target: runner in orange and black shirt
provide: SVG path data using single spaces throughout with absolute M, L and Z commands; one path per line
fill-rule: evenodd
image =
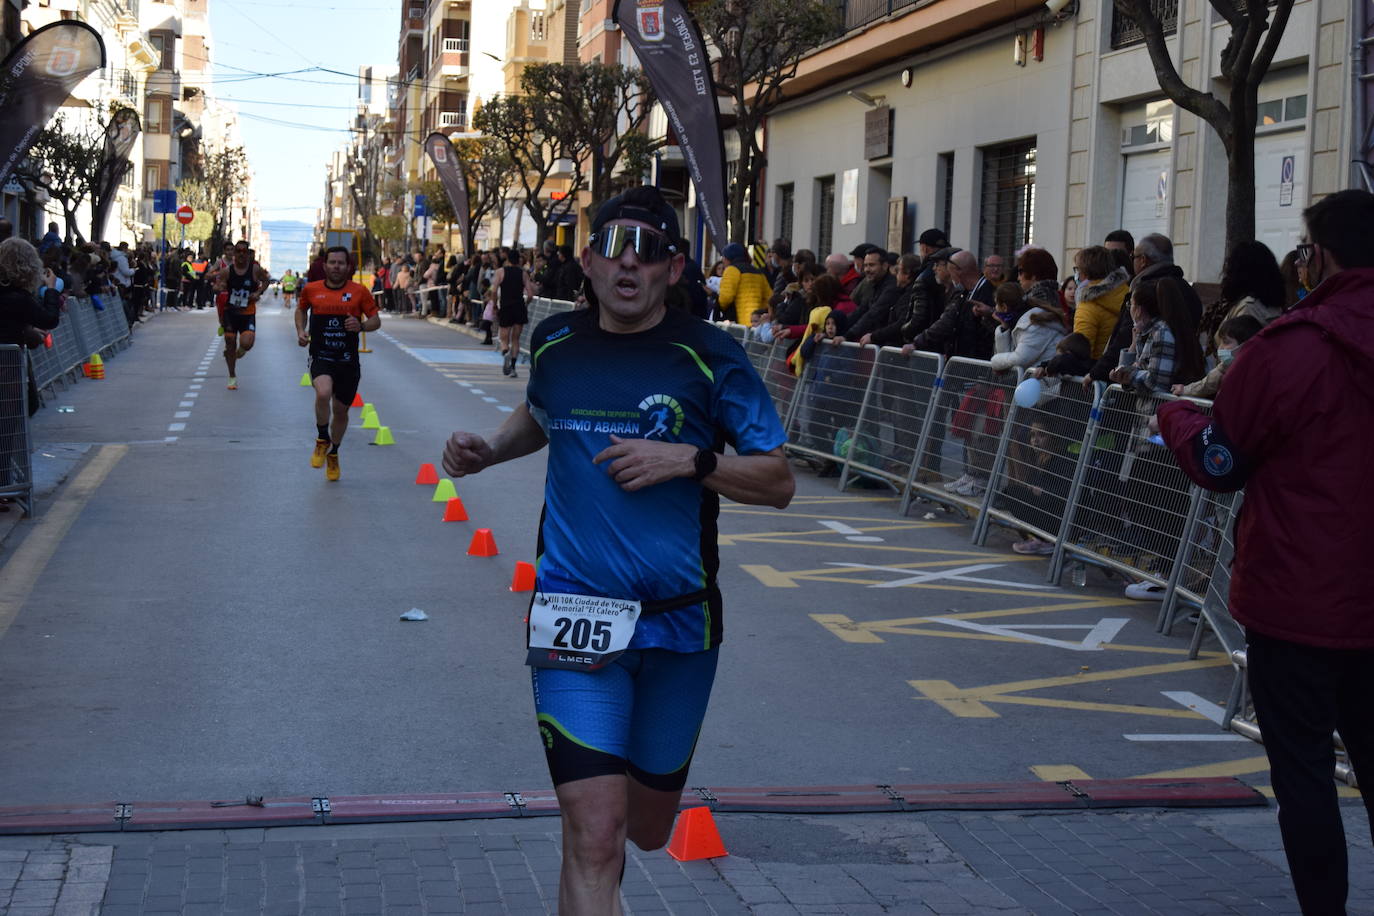
M 267 287 L 268 274 L 254 259 L 252 250 L 246 240 L 240 240 L 234 245 L 232 261 L 212 274 L 209 279 L 216 291 L 216 305 L 225 342 L 224 354 L 229 376 L 227 388 L 237 390 L 236 364 L 253 346 L 255 339 L 256 304 L 259 297 Z
M 340 478 L 338 449 L 348 425 L 348 410 L 356 394 L 360 380 L 358 349 L 359 332 L 377 330 L 381 322 L 374 300 L 365 287 L 349 279 L 351 268 L 349 249 L 334 246 L 326 252 L 324 264 L 325 279 L 307 284 L 301 292 L 295 319 L 299 346 L 310 348 L 309 372 L 316 392 L 315 413 L 318 433 L 311 459 L 311 467 L 326 466 L 326 478 L 334 482 Z

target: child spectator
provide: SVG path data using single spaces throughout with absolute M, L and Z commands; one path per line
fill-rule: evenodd
M 766 308 L 758 308 L 751 312 L 749 337 L 763 343 L 772 343 L 773 337 L 770 310 Z
M 1249 315 L 1241 315 L 1225 321 L 1217 332 L 1217 364 L 1203 379 L 1186 385 L 1179 384 L 1173 385 L 1171 390 L 1174 395 L 1212 400 L 1219 391 L 1225 374 L 1236 354 L 1243 344 L 1262 330 L 1263 326 L 1259 320 Z
M 1014 504 L 1011 509 L 1015 516 L 1028 524 L 1049 534 L 1057 533 L 1065 508 L 1067 495 L 1074 471 L 1074 461 L 1056 449 L 1054 440 L 1044 420 L 1035 420 L 1031 424 L 1026 443 L 1014 443 L 1015 454 L 1010 469 L 1010 481 L 1003 492 L 1004 498 Z M 1054 552 L 1054 543 L 1037 537 L 1029 536 L 1011 546 L 1020 555 L 1048 555 Z
M 1080 333 L 1072 333 L 1061 339 L 1056 346 L 1056 355 L 1044 364 L 1027 372 L 1028 376 L 1039 378 L 1061 376 L 1086 376 L 1095 362 L 1091 355 L 1089 338 Z

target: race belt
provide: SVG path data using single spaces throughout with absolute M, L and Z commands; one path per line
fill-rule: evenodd
M 527 641 L 527 666 L 585 671 L 598 670 L 613 661 L 627 650 L 639 619 L 698 603 L 707 599 L 710 591 L 704 589 L 673 598 L 642 602 L 634 600 L 572 594 L 540 592 L 535 594 L 529 611 Z

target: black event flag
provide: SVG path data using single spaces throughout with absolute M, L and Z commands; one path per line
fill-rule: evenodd
M 433 132 L 425 140 L 425 148 L 435 167 L 453 210 L 457 218 L 464 245 L 470 244 L 470 215 L 467 184 L 461 160 L 449 138 L 442 133 Z
M 129 167 L 129 157 L 141 129 L 141 122 L 137 113 L 131 108 L 122 108 L 115 112 L 106 128 L 103 153 L 96 182 L 92 223 L 92 240 L 103 239 L 105 224 L 111 207 L 116 197 L 119 185 Z
M 697 206 L 716 247 L 723 247 L 728 239 L 725 210 L 724 153 L 713 77 L 701 32 L 681 0 L 617 0 L 614 18 L 635 51 L 666 114 L 684 156 L 696 193 Z
M 78 83 L 105 64 L 105 49 L 100 35 L 90 25 L 74 20 L 62 20 L 40 28 L 21 41 L 0 64 L 0 183 L 5 182 L 26 155 L 53 114 L 67 99 Z

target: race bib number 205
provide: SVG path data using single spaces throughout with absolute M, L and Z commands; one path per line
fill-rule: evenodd
M 641 609 L 640 602 L 595 596 L 549 593 L 537 593 L 530 610 L 527 664 L 536 667 L 590 671 L 601 668 L 624 652 L 630 643 Z

